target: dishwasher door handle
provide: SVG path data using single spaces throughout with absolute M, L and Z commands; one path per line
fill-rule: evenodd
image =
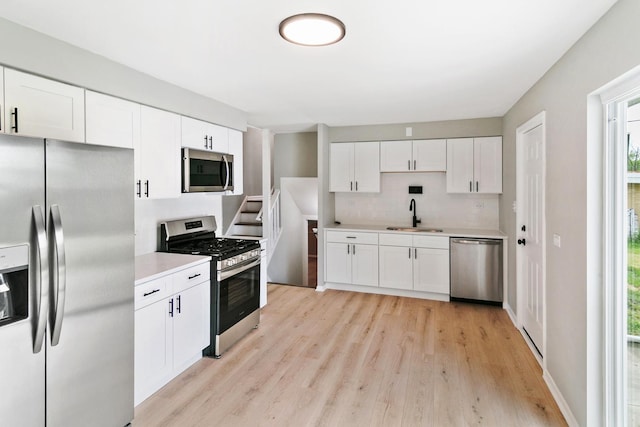
M 458 244 L 479 245 L 498 245 L 502 242 L 501 241 L 497 239 L 452 239 L 452 243 Z

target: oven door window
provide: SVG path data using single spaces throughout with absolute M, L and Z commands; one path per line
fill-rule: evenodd
M 259 298 L 260 266 L 258 265 L 236 275 L 230 277 L 220 282 L 219 317 L 219 335 L 228 329 L 240 320 L 259 308 Z

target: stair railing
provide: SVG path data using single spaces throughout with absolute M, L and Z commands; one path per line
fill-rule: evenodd
M 269 223 L 271 237 L 268 241 L 268 254 L 272 255 L 277 244 L 282 234 L 281 210 L 280 203 L 280 190 L 276 189 L 272 194 L 271 201 L 269 209 L 270 215 L 269 214 L 270 225 Z

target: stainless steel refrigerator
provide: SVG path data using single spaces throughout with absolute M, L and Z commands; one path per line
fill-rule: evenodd
M 124 427 L 133 419 L 134 267 L 133 150 L 0 135 L 0 271 L 11 293 L 13 307 L 11 317 L 0 320 L 0 425 L 25 427 L 90 426 Z

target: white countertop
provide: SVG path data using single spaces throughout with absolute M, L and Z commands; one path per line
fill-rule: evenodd
M 173 273 L 211 260 L 210 256 L 155 252 L 135 257 L 135 285 L 141 284 L 165 275 Z
M 451 228 L 435 227 L 427 227 L 423 226 L 418 228 L 433 228 L 442 229 L 442 232 L 418 232 L 410 231 L 388 230 L 386 226 L 369 225 L 347 224 L 341 224 L 328 227 L 325 227 L 325 230 L 345 231 L 364 231 L 407 234 L 416 235 L 427 235 L 453 237 L 484 238 L 507 239 L 507 235 L 499 230 L 485 229 Z

